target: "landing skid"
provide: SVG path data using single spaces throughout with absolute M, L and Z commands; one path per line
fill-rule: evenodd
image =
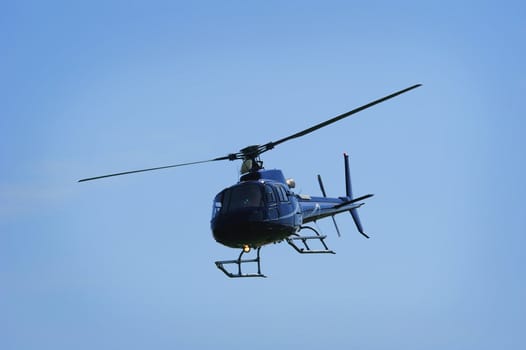
M 237 260 L 233 260 L 217 261 L 215 263 L 218 268 L 226 275 L 231 278 L 258 277 L 267 277 L 261 273 L 260 262 L 260 252 L 261 246 L 256 250 L 257 252 L 257 257 L 254 259 L 248 259 L 242 260 L 241 258 L 246 251 L 242 250 Z M 257 263 L 257 273 L 251 273 L 243 274 L 241 269 L 241 265 L 245 263 Z M 231 264 L 237 264 L 238 268 L 237 269 L 237 273 L 233 273 L 228 271 L 223 265 L 229 265 Z
M 293 234 L 293 236 L 286 239 L 287 243 L 293 247 L 296 251 L 302 254 L 319 254 L 324 253 L 335 254 L 335 252 L 329 249 L 324 240 L 328 236 L 324 235 L 321 235 L 317 230 L 312 227 L 308 226 L 301 226 L 300 231 L 304 229 L 308 229 L 313 231 L 316 235 L 308 236 L 302 236 L 298 234 Z M 307 241 L 318 240 L 322 245 L 324 249 L 311 249 L 307 242 Z M 301 241 L 304 247 L 298 247 L 294 241 Z

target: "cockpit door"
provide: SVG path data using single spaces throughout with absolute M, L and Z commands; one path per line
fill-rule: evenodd
M 277 199 L 275 193 L 271 185 L 265 185 L 265 199 L 267 207 L 268 217 L 271 220 L 279 218 L 277 204 Z

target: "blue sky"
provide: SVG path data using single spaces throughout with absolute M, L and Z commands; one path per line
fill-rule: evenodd
M 519 2 L 418 2 L 272 1 L 176 2 L 168 1 L 42 2 L 22 1 L 4 5 L 0 14 L 0 272 L 0 349 L 80 349 L 267 348 L 446 349 L 523 348 L 526 317 L 524 259 L 526 224 L 525 207 L 524 122 L 526 6 Z M 77 179 L 101 174 L 219 157 L 251 145 L 278 139 L 417 82 L 424 86 L 310 135 L 282 145 L 264 155 L 266 168 L 280 168 L 297 182 L 297 192 L 320 195 L 315 174 L 322 174 L 329 195 L 344 194 L 342 152 L 349 152 L 355 194 L 375 193 L 360 212 L 369 241 L 357 233 L 349 215 L 337 217 L 343 236 L 338 239 L 330 221 L 318 222 L 335 256 L 300 256 L 284 243 L 262 248 L 262 267 L 268 279 L 227 280 L 212 262 L 236 257 L 238 252 L 214 243 L 209 227 L 212 197 L 236 181 L 240 163 L 215 163 L 78 184 Z

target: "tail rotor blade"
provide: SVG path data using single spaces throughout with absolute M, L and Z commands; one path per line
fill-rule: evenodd
M 317 177 L 320 188 L 322 193 L 324 197 L 327 197 L 326 193 L 322 180 L 321 176 L 318 173 Z
M 338 237 L 341 237 L 341 234 L 339 228 L 337 224 L 334 216 L 331 217 L 335 227 Z
M 326 193 L 322 180 L 321 176 L 318 174 L 317 176 L 320 188 L 322 193 L 324 197 L 327 197 Z M 341 234 L 339 228 L 337 224 L 334 216 L 331 216 L 333 222 L 337 233 L 338 237 L 341 237 Z

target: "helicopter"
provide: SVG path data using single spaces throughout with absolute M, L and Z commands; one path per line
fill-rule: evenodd
M 326 237 L 310 224 L 331 216 L 338 236 L 340 231 L 333 216 L 349 211 L 359 233 L 368 239 L 360 220 L 357 209 L 364 205 L 364 200 L 374 196 L 369 194 L 353 197 L 350 173 L 349 156 L 344 153 L 345 186 L 346 192 L 344 196 L 328 198 L 320 174 L 317 178 L 323 196 L 313 196 L 294 193 L 295 183 L 293 179 L 286 179 L 280 169 L 264 169 L 260 155 L 285 142 L 301 137 L 397 96 L 421 86 L 423 84 L 416 84 L 378 99 L 286 137 L 260 145 L 250 145 L 237 152 L 211 159 L 122 172 L 81 179 L 77 182 L 83 182 L 130 174 L 228 160 L 242 160 L 241 173 L 238 182 L 218 193 L 213 200 L 213 209 L 210 224 L 214 240 L 225 246 L 241 250 L 237 259 L 216 261 L 214 265 L 230 278 L 259 277 L 267 277 L 261 271 L 260 249 L 264 246 L 285 241 L 300 254 L 336 254 L 333 250 L 329 249 L 325 241 Z M 257 265 L 257 272 L 244 273 L 242 267 L 252 263 Z M 242 258 L 252 250 L 255 250 L 255 258 Z M 312 248 L 313 242 L 318 248 Z M 309 234 L 299 234 L 303 231 Z M 230 268 L 234 264 L 237 268 Z

